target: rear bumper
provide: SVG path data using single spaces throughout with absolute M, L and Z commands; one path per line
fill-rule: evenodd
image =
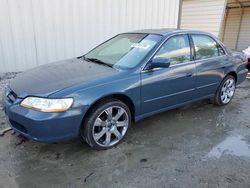
M 29 139 L 41 142 L 57 142 L 71 139 L 78 136 L 82 121 L 82 119 L 84 114 L 84 110 L 77 108 L 73 108 L 65 112 L 57 113 L 46 113 L 24 108 L 17 103 L 13 104 L 10 103 L 6 100 L 4 100 L 5 110 L 6 115 L 11 127 L 17 132 Z

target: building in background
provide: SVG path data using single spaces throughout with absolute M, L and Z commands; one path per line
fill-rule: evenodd
M 241 51 L 249 46 L 250 46 L 250 0 L 228 0 L 224 17 L 224 20 L 222 24 L 220 37 L 222 40 L 229 48 L 234 49 Z
M 217 36 L 219 36 L 221 24 L 222 22 L 225 9 L 225 6 L 226 0 L 184 0 L 182 1 L 182 5 L 181 14 L 182 12 L 181 21 L 181 28 L 194 29 L 206 31 L 211 33 Z
M 203 30 L 212 33 L 220 38 L 229 48 L 238 50 L 240 51 L 250 46 L 250 0 L 24 0 L 20 1 L 16 0 L 0 0 L 0 73 L 16 71 L 22 71 L 36 66 L 55 61 L 82 55 L 99 43 L 118 33 L 123 32 L 140 29 L 163 28 L 179 28 Z
M 180 0 L 21 0 L 0 0 L 0 73 L 16 71 L 21 71 L 43 64 L 63 59 L 75 57 L 83 54 L 99 43 L 118 33 L 134 30 L 148 28 L 176 28 L 178 24 L 179 10 Z
M 240 51 L 247 48 L 250 44 L 250 0 L 182 0 L 181 19 L 181 28 L 190 28 L 194 29 L 203 30 L 212 33 L 220 38 L 229 48 Z

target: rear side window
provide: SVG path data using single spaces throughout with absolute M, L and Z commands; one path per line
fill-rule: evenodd
M 205 35 L 198 34 L 196 35 L 192 35 L 192 38 L 194 43 L 196 58 L 198 60 L 203 59 L 220 56 L 225 54 L 224 50 L 223 49 L 215 40 L 210 37 Z
M 187 35 L 178 35 L 170 38 L 164 43 L 160 49 L 156 54 L 154 57 L 154 58 L 165 57 L 163 58 L 168 58 L 170 61 L 171 65 L 175 64 L 182 63 L 190 61 L 190 49 L 189 40 Z

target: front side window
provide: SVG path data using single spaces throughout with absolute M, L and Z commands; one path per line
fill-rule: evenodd
M 160 35 L 148 34 L 134 34 L 131 33 L 127 34 L 122 34 L 118 35 L 115 37 L 102 44 L 85 55 L 86 58 L 92 59 L 97 59 L 108 64 L 122 68 L 132 68 L 139 64 L 145 57 L 156 45 L 162 38 L 162 36 Z
M 165 58 L 169 59 L 171 65 L 181 63 L 190 61 L 190 49 L 189 40 L 187 35 L 177 35 L 179 36 L 174 36 L 167 40 L 156 54 L 154 58 Z
M 192 35 L 192 38 L 194 43 L 196 58 L 198 60 L 203 59 L 220 56 L 220 55 L 224 55 L 225 53 L 223 49 L 215 40 L 210 37 L 205 35 L 198 34 L 196 35 Z

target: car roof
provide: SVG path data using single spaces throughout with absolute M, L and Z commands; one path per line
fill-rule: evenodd
M 211 34 L 206 32 L 194 30 L 184 29 L 168 28 L 163 28 L 159 29 L 148 29 L 138 30 L 127 32 L 125 33 L 141 33 L 152 34 L 156 34 L 166 36 L 170 34 L 179 33 L 197 33 L 211 35 Z

